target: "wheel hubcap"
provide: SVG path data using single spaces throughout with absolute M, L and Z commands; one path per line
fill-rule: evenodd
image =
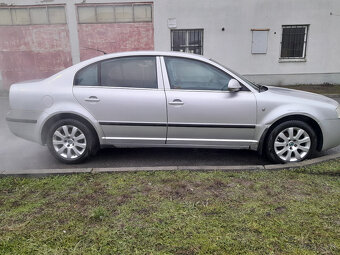
M 278 134 L 275 140 L 274 147 L 275 152 L 278 157 L 286 162 L 290 162 L 299 161 L 305 158 L 310 150 L 311 142 L 310 136 L 308 134 L 304 129 L 297 127 L 289 127 Z
M 70 125 L 65 125 L 60 127 L 54 132 L 52 140 L 53 146 L 56 152 L 62 157 L 66 159 L 75 159 L 80 157 L 84 152 L 86 148 L 86 139 L 84 133 L 78 128 L 74 126 Z

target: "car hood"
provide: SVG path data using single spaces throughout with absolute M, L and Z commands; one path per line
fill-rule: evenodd
M 308 100 L 326 103 L 334 105 L 336 107 L 338 104 L 338 102 L 332 99 L 325 96 L 309 92 L 285 88 L 266 86 L 267 87 L 269 92 L 274 94 L 278 96 L 289 97 L 294 97 L 298 99 L 300 100 L 298 101 L 304 100 Z

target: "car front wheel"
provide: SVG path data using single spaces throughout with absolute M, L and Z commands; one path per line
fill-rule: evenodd
M 66 119 L 58 121 L 51 126 L 47 138 L 47 145 L 52 155 L 56 157 L 61 162 L 70 164 L 75 163 L 79 163 L 86 159 L 90 153 L 90 151 L 93 146 L 93 139 L 91 131 L 86 125 L 81 122 L 77 120 L 71 119 Z
M 270 160 L 280 163 L 298 162 L 308 158 L 315 152 L 317 144 L 317 137 L 313 129 L 306 123 L 302 121 L 293 120 L 291 121 L 283 122 L 273 129 L 269 135 L 268 140 L 266 147 L 266 153 Z

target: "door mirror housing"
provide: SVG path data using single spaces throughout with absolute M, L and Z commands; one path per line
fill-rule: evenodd
M 228 90 L 232 92 L 236 92 L 240 90 L 241 90 L 242 87 L 239 82 L 235 79 L 230 79 L 229 83 L 228 84 Z

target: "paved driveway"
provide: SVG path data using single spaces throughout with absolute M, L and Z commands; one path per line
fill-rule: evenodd
M 48 151 L 46 147 L 19 138 L 10 133 L 5 118 L 8 108 L 8 98 L 4 97 L 0 97 L 0 170 L 22 170 L 37 169 L 70 168 L 117 167 L 132 167 L 179 166 L 184 166 L 207 165 L 211 166 L 226 165 L 242 165 L 265 164 L 269 162 L 259 157 L 256 152 L 245 150 L 227 150 L 205 149 L 162 149 L 158 148 L 128 149 L 103 149 L 94 157 L 82 164 L 76 165 L 66 165 L 58 162 Z M 330 153 L 340 152 L 340 145 L 336 148 L 318 155 L 332 154 Z

